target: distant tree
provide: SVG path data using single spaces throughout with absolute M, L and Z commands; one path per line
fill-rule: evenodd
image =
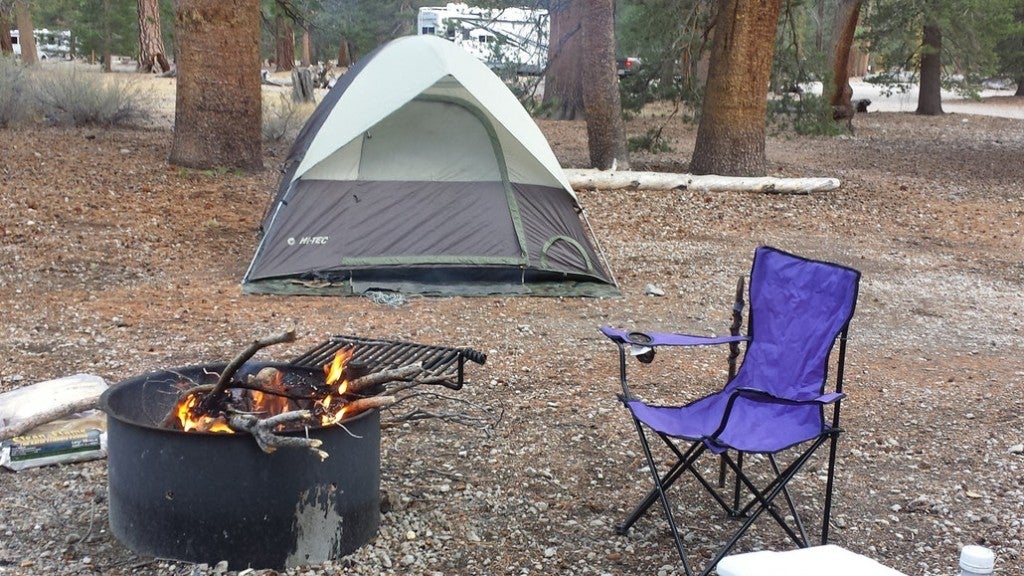
M 615 58 L 614 13 L 614 0 L 587 0 L 582 25 L 583 72 L 583 97 L 585 109 L 590 160 L 592 166 L 601 169 L 609 169 L 616 165 L 619 169 L 629 169 L 629 159 L 626 147 Z
M 773 59 L 776 32 L 782 0 L 721 0 L 716 18 L 709 73 L 704 98 L 702 112 L 690 168 L 691 173 L 742 176 L 763 176 L 768 172 L 765 150 L 767 94 Z
M 175 20 L 179 51 L 174 130 L 170 162 L 177 165 L 198 168 L 227 167 L 249 169 L 262 169 L 261 105 L 259 40 L 260 36 L 260 19 L 259 0 L 177 0 Z M 216 62 L 211 62 L 211 56 L 216 56 Z
M 164 73 L 169 72 L 171 67 L 166 55 L 163 40 L 160 9 L 158 0 L 137 0 L 139 36 L 139 55 L 138 70 L 144 72 L 152 72 L 157 66 Z
M 642 63 L 639 73 L 622 78 L 624 96 L 630 97 L 623 105 L 628 109 L 636 109 L 654 99 L 681 100 L 698 108 L 706 78 L 711 21 L 714 11 L 715 0 L 617 0 L 616 5 L 616 38 L 619 56 L 638 56 Z
M 920 82 L 919 95 L 916 113 L 922 115 L 939 115 L 943 113 L 941 96 L 942 78 L 941 56 L 942 46 L 942 29 L 937 22 L 932 21 L 923 26 L 922 43 L 920 51 Z
M 38 62 L 38 57 L 34 35 L 34 28 L 32 22 L 31 9 L 29 0 L 14 0 L 14 8 L 16 24 L 19 32 L 19 40 L 22 62 L 26 65 L 31 65 Z
M 549 7 L 550 23 L 550 38 L 548 48 L 548 62 L 545 74 L 543 101 L 551 111 L 548 116 L 557 120 L 571 120 L 584 117 L 583 95 L 582 50 L 583 39 L 582 26 L 585 4 L 585 0 L 552 0 Z
M 295 54 L 295 41 L 294 32 L 291 19 L 285 14 L 278 12 L 275 17 L 274 31 L 275 33 L 275 59 L 278 71 L 290 71 L 294 68 Z
M 862 3 L 862 0 L 836 0 L 836 7 L 832 23 L 828 57 L 831 71 L 831 87 L 829 100 L 834 109 L 852 115 L 852 89 L 849 82 L 849 58 L 855 35 Z M 821 6 L 825 5 L 825 0 L 819 0 Z
M 884 67 L 917 72 L 921 75 L 917 113 L 928 115 L 941 114 L 941 90 L 949 78 L 963 78 L 951 87 L 970 94 L 976 84 L 971 82 L 996 70 L 996 41 L 1006 37 L 1012 26 L 1013 7 L 1018 0 L 873 0 L 866 18 L 866 37 L 871 43 L 873 52 Z
M 996 47 L 998 66 L 998 73 L 1015 80 L 1017 85 L 1015 96 L 1024 96 L 1024 0 L 1019 0 L 1014 9 L 1014 24 L 1006 36 L 998 41 Z
M 394 38 L 415 33 L 416 10 L 419 6 L 438 5 L 437 1 L 423 0 L 320 0 L 320 7 L 312 17 L 314 60 L 330 60 L 341 54 L 337 48 L 343 39 L 348 42 L 348 51 L 352 59 L 368 53 L 378 46 Z

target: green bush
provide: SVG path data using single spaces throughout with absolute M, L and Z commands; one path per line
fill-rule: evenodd
M 31 87 L 28 74 L 13 56 L 0 55 L 0 127 L 15 127 L 27 123 L 35 115 L 34 100 L 31 96 Z
M 33 76 L 34 96 L 43 117 L 51 123 L 72 126 L 89 125 L 107 127 L 133 125 L 144 117 L 146 99 L 137 83 L 111 78 L 104 75 L 80 71 L 73 68 L 35 70 Z
M 788 93 L 780 98 L 768 101 L 768 117 L 771 123 L 779 130 L 791 130 L 800 135 L 836 136 L 847 132 L 846 125 L 833 120 L 832 107 L 827 99 L 821 96 L 814 94 L 795 95 Z

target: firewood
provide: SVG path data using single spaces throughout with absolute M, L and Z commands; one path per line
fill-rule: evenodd
M 9 425 L 0 427 L 0 441 L 6 440 L 20 436 L 33 429 L 44 424 L 81 412 L 97 408 L 98 396 L 82 399 L 50 409 Z
M 369 396 L 371 397 L 358 398 L 349 402 L 345 406 L 345 414 L 346 418 L 351 417 L 371 409 L 377 409 L 393 405 L 398 399 L 394 396 Z
M 390 382 L 411 380 L 423 372 L 422 363 L 417 363 L 397 368 L 378 371 L 356 379 L 350 382 L 346 390 L 346 394 L 359 394 L 378 385 L 385 384 Z
M 275 429 L 280 425 L 298 421 L 310 420 L 313 416 L 309 410 L 296 410 L 261 419 L 251 414 L 232 414 L 227 423 L 233 430 L 247 432 L 252 435 L 263 452 L 270 454 L 283 447 L 291 448 L 296 447 L 309 449 L 323 461 L 330 455 L 320 448 L 322 441 L 318 439 L 312 438 L 289 436 L 281 436 L 274 434 Z
M 208 409 L 216 405 L 237 370 L 248 360 L 260 350 L 271 345 L 287 342 L 293 342 L 296 338 L 294 329 L 283 333 L 263 339 L 255 340 L 229 363 L 223 371 L 214 389 L 204 398 L 203 407 Z

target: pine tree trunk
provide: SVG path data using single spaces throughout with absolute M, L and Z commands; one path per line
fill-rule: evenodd
M 345 37 L 340 38 L 337 60 L 337 66 L 340 68 L 347 68 L 351 66 L 353 62 L 353 57 L 351 51 L 350 44 Z
M 924 26 L 923 35 L 923 43 L 921 59 L 921 78 L 917 109 L 916 113 L 922 115 L 943 115 L 941 96 L 941 51 L 942 35 L 940 26 L 931 24 Z
M 12 38 L 9 31 L 11 30 L 10 21 L 6 9 L 2 1 L 0 4 L 0 54 L 8 55 L 13 53 L 13 45 Z
M 551 110 L 547 117 L 557 120 L 570 120 L 582 118 L 584 114 L 582 67 L 582 20 L 586 0 L 553 0 L 550 6 L 550 41 L 548 47 L 548 65 L 545 75 L 543 101 Z
M 140 51 L 138 70 L 142 72 L 152 72 L 156 66 L 165 73 L 170 71 L 170 65 L 166 57 L 161 27 L 159 5 L 157 0 L 137 0 L 138 14 Z
M 1016 83 L 1017 81 L 1017 87 L 1014 96 L 1024 96 L 1024 76 L 1020 76 L 1022 77 L 1017 78 Z
M 260 36 L 260 0 L 222 0 L 216 3 L 205 0 L 177 0 L 175 6 L 176 34 L 179 50 L 174 132 L 170 160 L 172 164 L 197 168 L 232 167 L 255 170 L 262 168 L 262 144 L 259 40 Z M 217 55 L 216 65 L 210 61 L 211 55 Z
M 301 64 L 304 67 L 309 67 L 312 63 L 312 41 L 308 24 L 302 25 Z
M 619 85 L 615 59 L 614 14 L 614 0 L 587 0 L 582 29 L 583 69 L 583 98 L 586 116 L 589 155 L 592 167 L 603 169 L 617 168 L 629 170 L 629 160 L 625 142 L 624 124 L 622 118 Z
M 709 73 L 695 147 L 690 167 L 690 173 L 736 176 L 763 176 L 768 172 L 765 153 L 765 123 L 767 108 L 767 92 L 775 43 L 775 36 L 782 0 L 721 0 L 716 20 Z
M 282 15 L 276 16 L 276 49 L 277 71 L 291 71 L 294 67 L 295 56 L 294 53 L 294 32 L 292 27 L 286 18 Z
M 32 65 L 38 63 L 38 55 L 34 35 L 34 29 L 31 16 L 30 7 L 28 0 L 15 0 L 14 4 L 15 18 L 19 34 L 19 41 L 21 48 L 21 58 L 24 65 Z

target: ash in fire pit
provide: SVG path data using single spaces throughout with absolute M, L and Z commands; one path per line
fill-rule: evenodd
M 230 372 L 227 400 L 214 410 L 232 432 L 246 416 L 259 422 L 273 421 L 269 415 L 243 413 L 240 408 L 253 409 L 254 394 L 282 392 L 284 414 L 319 409 L 311 405 L 324 400 L 324 390 L 343 398 L 338 382 L 362 380 L 369 398 L 350 397 L 341 401 L 348 404 L 371 399 L 396 372 L 361 361 L 368 374 L 327 384 L 336 351 L 326 371 L 301 365 L 237 361 L 230 364 L 201 365 L 159 371 L 132 378 L 109 388 L 99 402 L 108 417 L 108 474 L 111 530 L 119 540 L 139 554 L 210 563 L 226 560 L 232 568 L 283 568 L 335 559 L 352 552 L 375 536 L 380 520 L 380 413 L 375 407 L 354 416 L 333 414 L 329 420 L 318 419 L 304 427 L 274 426 L 270 431 L 274 444 L 268 449 L 256 434 L 186 430 L 183 425 L 167 426 L 168 414 L 177 418 L 182 399 L 188 399 L 190 391 L 205 390 L 207 399 Z M 315 449 L 275 449 L 293 443 Z M 358 355 L 358 348 L 350 345 L 345 355 L 350 359 Z M 463 375 L 459 358 L 459 386 Z

